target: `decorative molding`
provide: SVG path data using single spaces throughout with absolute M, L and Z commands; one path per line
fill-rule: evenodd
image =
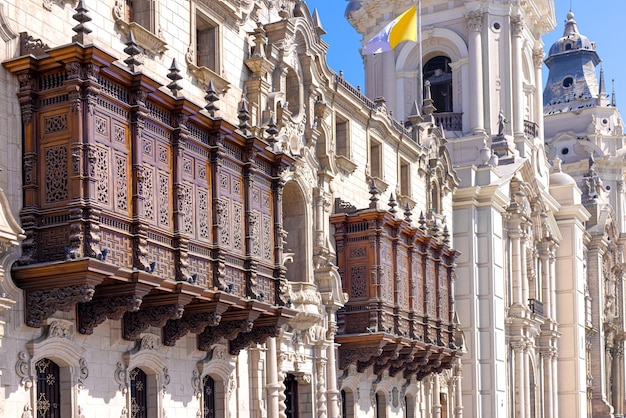
M 16 38 L 18 35 L 10 26 L 5 14 L 4 9 L 4 4 L 0 4 L 0 37 L 6 42 Z

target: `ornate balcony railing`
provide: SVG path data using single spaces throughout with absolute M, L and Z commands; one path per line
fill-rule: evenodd
M 457 253 L 449 247 L 446 236 L 437 235 L 438 227 L 428 232 L 426 225 L 416 229 L 405 221 L 397 220 L 390 212 L 382 210 L 349 210 L 350 205 L 344 204 L 331 219 L 336 231 L 337 256 L 344 292 L 348 294 L 348 303 L 337 313 L 338 331 L 336 339 L 340 344 L 340 368 L 344 369 L 354 362 L 360 371 L 373 364 L 376 375 L 387 369 L 393 375 L 402 371 L 406 378 L 415 373 L 420 376 L 450 367 L 457 351 L 454 339 L 455 326 L 453 322 L 454 300 L 453 296 L 454 260 Z
M 266 142 L 219 118 L 211 117 L 196 104 L 164 92 L 159 83 L 140 73 L 131 73 L 112 63 L 118 59 L 95 47 L 73 44 L 4 62 L 5 67 L 20 79 L 19 100 L 21 105 L 24 139 L 24 206 L 20 216 L 26 237 L 21 258 L 13 271 L 14 282 L 25 291 L 25 323 L 38 328 L 56 311 L 78 310 L 78 331 L 87 334 L 106 319 L 123 319 L 124 338 L 134 340 L 150 326 L 163 327 L 164 343 L 170 345 L 190 331 L 198 334 L 201 349 L 224 336 L 230 339 L 233 354 L 248 344 L 278 332 L 279 325 L 296 314 L 285 306 L 288 298 L 282 252 L 281 171 L 293 163 L 292 157 L 271 151 Z
M 462 131 L 462 113 L 443 112 L 439 113 L 433 113 L 435 120 L 435 124 L 438 126 L 442 126 L 444 130 L 451 131 Z
M 538 126 L 536 123 L 526 120 L 524 120 L 524 132 L 526 136 L 526 137 L 533 138 L 538 136 Z

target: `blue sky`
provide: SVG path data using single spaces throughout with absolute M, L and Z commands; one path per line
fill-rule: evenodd
M 571 4 L 580 32 L 596 44 L 597 51 L 601 59 L 605 74 L 607 93 L 611 92 L 611 80 L 615 78 L 615 86 L 618 107 L 622 109 L 622 113 L 626 112 L 626 51 L 624 39 L 626 34 L 626 0 L 571 0 Z M 345 78 L 355 86 L 364 85 L 363 65 L 359 50 L 361 46 L 361 38 L 343 16 L 348 2 L 340 0 L 305 0 L 311 10 L 318 9 L 323 28 L 328 32 L 322 37 L 330 46 L 327 58 L 328 65 L 337 72 L 343 69 Z M 555 0 L 557 23 L 556 29 L 544 38 L 546 54 L 551 44 L 562 35 L 567 13 L 570 8 L 570 0 Z M 543 78 L 545 83 L 548 74 L 546 68 Z

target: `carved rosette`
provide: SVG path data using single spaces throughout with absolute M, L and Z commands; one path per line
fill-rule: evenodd
M 42 290 L 26 291 L 26 324 L 31 327 L 40 328 L 44 321 L 57 311 L 69 312 L 75 307 L 77 303 L 90 301 L 94 295 L 95 287 L 90 284 L 84 284 L 61 288 L 57 288 Z
M 169 304 L 171 305 L 150 306 L 142 308 L 136 312 L 126 312 L 124 315 L 124 327 L 123 331 L 124 339 L 129 340 L 136 340 L 142 332 L 151 326 L 159 327 L 163 327 L 166 323 L 168 319 L 173 319 L 180 318 L 182 314 L 184 305 L 180 304 Z

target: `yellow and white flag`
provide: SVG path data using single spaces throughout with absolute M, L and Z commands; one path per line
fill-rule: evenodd
M 380 53 L 394 49 L 400 43 L 406 41 L 417 41 L 417 7 L 413 6 L 384 27 L 381 31 L 366 43 L 362 49 L 362 55 L 366 55 Z

